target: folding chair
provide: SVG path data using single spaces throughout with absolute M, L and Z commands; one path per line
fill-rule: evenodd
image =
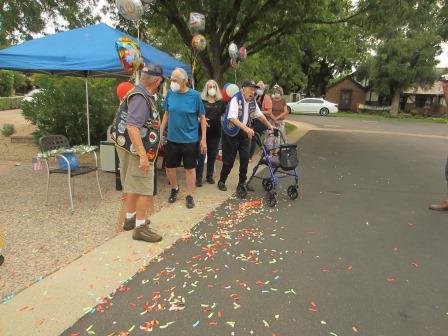
M 72 214 L 74 211 L 73 199 L 74 189 L 74 179 L 72 184 L 72 177 L 78 176 L 94 172 L 96 173 L 96 177 L 99 193 L 102 200 L 103 198 L 99 181 L 98 170 L 98 162 L 96 153 L 93 150 L 92 153 L 95 159 L 95 166 L 79 166 L 77 169 L 71 170 L 68 159 L 62 154 L 55 156 L 66 161 L 67 165 L 67 170 L 56 168 L 51 168 L 47 158 L 42 158 L 45 162 L 47 170 L 47 174 L 46 197 L 45 204 L 48 204 L 48 194 L 51 174 L 67 174 L 68 180 L 69 195 Z M 47 135 L 49 136 L 44 136 L 39 139 L 39 145 L 42 152 L 44 152 L 64 148 L 70 149 L 70 145 L 67 137 L 60 135 Z

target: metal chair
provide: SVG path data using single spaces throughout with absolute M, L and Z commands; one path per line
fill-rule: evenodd
M 93 150 L 92 153 L 95 159 L 95 166 L 79 166 L 77 169 L 73 170 L 70 169 L 70 165 L 68 159 L 63 155 L 56 155 L 56 157 L 61 158 L 66 161 L 68 169 L 67 170 L 56 168 L 51 168 L 48 159 L 43 159 L 45 162 L 47 170 L 47 176 L 46 197 L 45 204 L 49 203 L 48 202 L 48 195 L 50 179 L 50 174 L 67 174 L 68 178 L 69 198 L 70 198 L 71 210 L 72 214 L 74 211 L 73 199 L 74 189 L 74 179 L 72 184 L 72 177 L 78 176 L 94 172 L 96 173 L 96 177 L 99 193 L 102 200 L 103 198 L 99 181 L 98 170 L 98 162 L 96 153 Z M 71 148 L 68 140 L 66 136 L 60 135 L 50 135 L 48 136 L 44 136 L 39 139 L 39 145 L 42 152 L 50 151 L 61 148 Z

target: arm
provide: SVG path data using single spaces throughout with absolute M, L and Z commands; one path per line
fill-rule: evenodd
M 204 114 L 200 116 L 200 120 L 201 132 L 202 136 L 200 140 L 200 149 L 202 154 L 206 154 L 207 150 L 207 144 L 206 139 L 207 127 L 208 125 Z
M 281 121 L 282 117 L 284 120 L 288 115 L 289 113 L 287 109 L 287 106 L 284 106 L 284 109 L 282 113 L 278 116 L 277 117 L 276 119 L 280 119 Z
M 233 124 L 238 127 L 247 134 L 249 138 L 252 138 L 254 136 L 254 132 L 253 129 L 249 128 L 249 127 L 242 123 L 236 118 L 229 118 L 229 121 Z M 263 116 L 265 119 L 267 121 L 265 117 Z
M 167 124 L 169 113 L 166 109 L 162 119 L 160 127 L 160 137 L 163 138 L 164 136 L 165 129 Z

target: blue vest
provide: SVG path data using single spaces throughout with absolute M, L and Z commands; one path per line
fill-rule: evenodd
M 249 116 L 248 117 L 248 124 L 250 124 L 252 114 L 255 113 L 257 104 L 255 99 L 250 100 L 250 101 L 246 103 L 241 92 L 237 92 L 232 99 L 236 99 L 238 106 L 238 120 L 243 123 L 244 117 L 244 111 L 245 103 L 249 104 L 248 109 Z M 223 125 L 223 131 L 228 135 L 232 137 L 236 136 L 240 132 L 240 128 L 233 124 L 228 118 L 229 111 L 230 105 L 230 101 L 227 106 L 226 111 L 224 118 Z

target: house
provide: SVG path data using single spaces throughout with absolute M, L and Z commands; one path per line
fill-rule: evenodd
M 339 110 L 346 110 L 357 111 L 358 104 L 365 104 L 366 100 L 368 96 L 368 88 L 355 80 L 350 74 L 349 76 L 343 77 L 339 80 L 328 87 L 325 95 L 325 99 L 333 103 L 338 104 Z
M 401 109 L 408 113 L 413 114 L 437 116 L 448 115 L 448 108 L 445 100 L 442 81 L 438 80 L 429 88 L 422 87 L 410 88 L 403 91 L 400 106 Z

